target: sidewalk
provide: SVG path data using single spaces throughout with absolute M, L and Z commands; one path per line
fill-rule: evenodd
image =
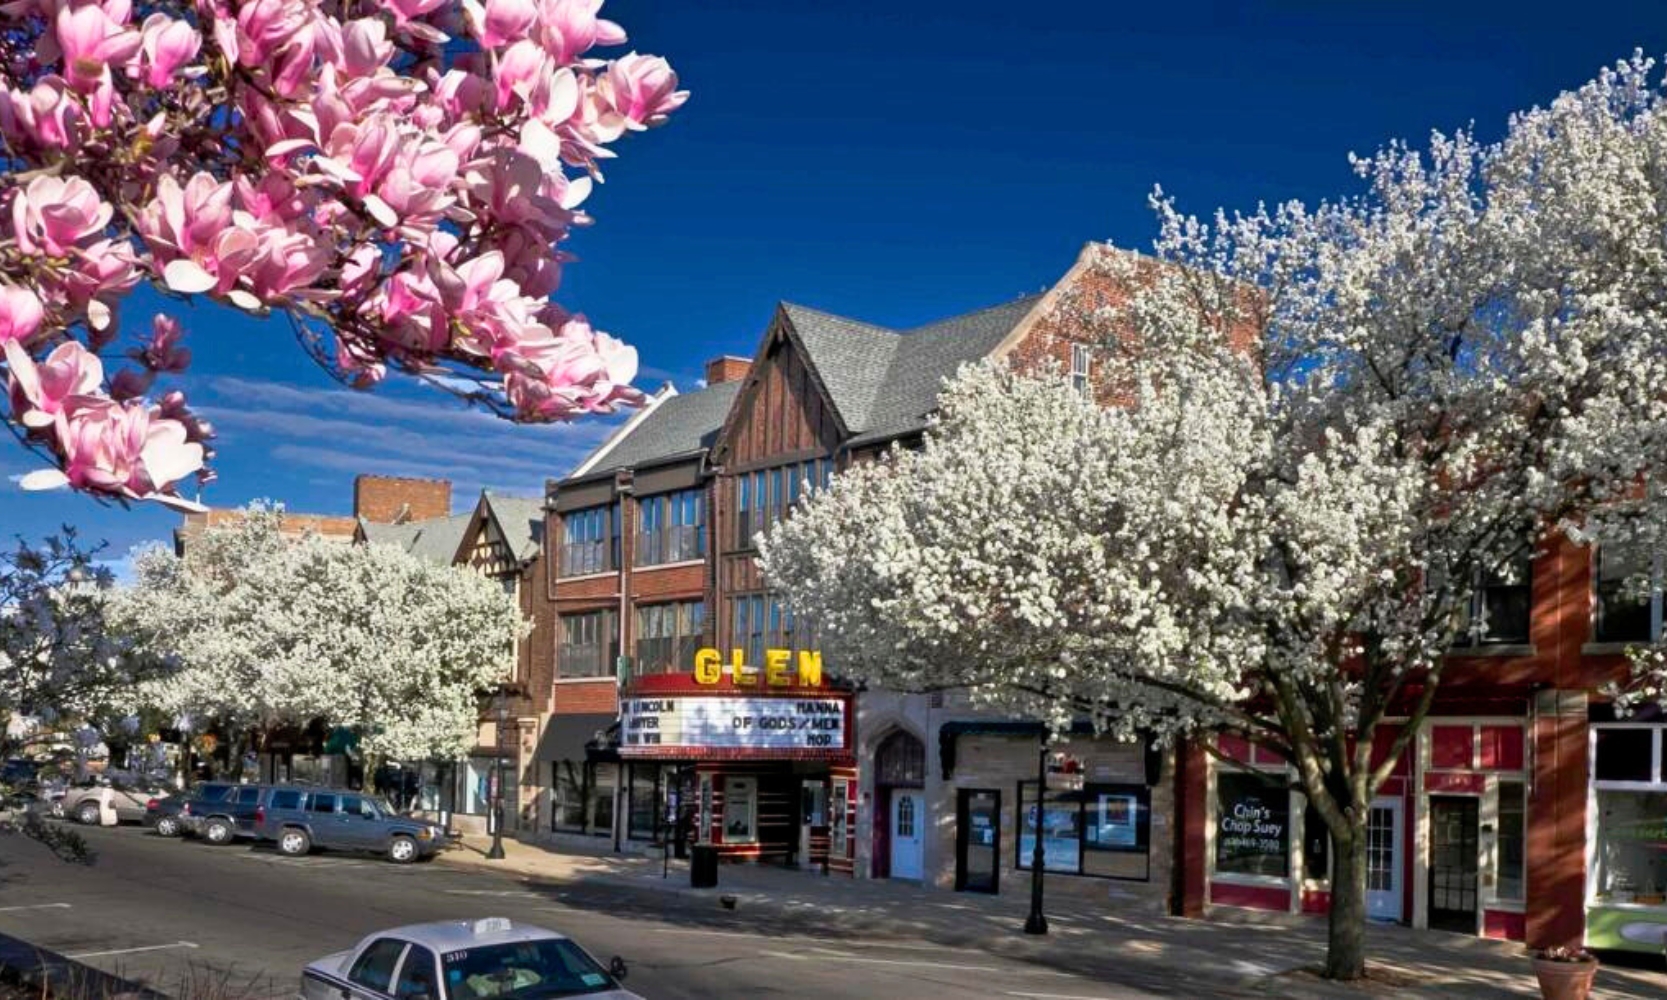
M 661 858 L 569 853 L 506 839 L 504 861 L 485 860 L 486 838 L 468 837 L 440 863 L 497 871 L 561 889 L 561 902 L 585 909 L 644 904 L 669 917 L 746 927 L 762 933 L 915 941 L 965 948 L 1128 984 L 1169 983 L 1177 995 L 1198 995 L 1203 987 L 1243 996 L 1277 996 L 1291 1000 L 1356 996 L 1409 997 L 1539 997 L 1527 955 L 1519 944 L 1389 926 L 1372 926 L 1368 934 L 1370 967 L 1379 981 L 1370 988 L 1332 986 L 1308 972 L 1324 961 L 1325 925 L 1322 920 L 1296 918 L 1274 924 L 1226 918 L 1205 921 L 1118 913 L 1114 902 L 1099 910 L 1072 899 L 1047 905 L 1051 934 L 1038 938 L 1022 934 L 1029 894 L 1012 890 L 995 897 L 961 894 L 881 880 L 860 880 L 754 865 L 722 865 L 717 889 L 690 889 L 687 862 L 672 861 L 663 879 Z M 1593 997 L 1641 999 L 1667 997 L 1667 974 L 1646 965 L 1631 969 L 1606 965 L 1599 976 Z M 734 897 L 734 913 L 720 905 L 724 896 Z

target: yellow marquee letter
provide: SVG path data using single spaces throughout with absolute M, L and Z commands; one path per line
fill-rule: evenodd
M 791 682 L 788 671 L 790 654 L 788 650 L 782 649 L 770 649 L 765 652 L 765 671 L 766 681 L 769 686 L 788 686 Z
M 822 671 L 822 657 L 820 651 L 801 650 L 798 654 L 798 660 L 797 677 L 799 685 L 807 687 L 819 687 L 823 684 Z
M 715 685 L 721 680 L 722 666 L 720 654 L 716 649 L 702 648 L 697 651 L 694 662 L 694 678 L 697 683 L 705 685 Z

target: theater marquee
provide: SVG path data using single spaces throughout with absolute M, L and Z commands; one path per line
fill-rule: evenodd
M 848 699 L 837 697 L 771 697 L 689 696 L 644 694 L 624 697 L 621 706 L 621 755 L 664 756 L 682 753 L 705 755 L 712 751 L 732 751 L 734 756 L 799 756 L 844 755 L 848 753 Z

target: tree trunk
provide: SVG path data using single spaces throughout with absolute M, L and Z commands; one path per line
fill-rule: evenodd
M 1364 831 L 1357 830 L 1346 840 L 1333 835 L 1333 867 L 1331 877 L 1328 946 L 1325 974 L 1327 978 L 1346 981 L 1362 978 L 1365 973 L 1365 958 L 1367 846 Z

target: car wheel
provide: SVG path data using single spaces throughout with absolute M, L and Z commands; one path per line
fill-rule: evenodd
M 101 811 L 99 805 L 95 802 L 84 802 L 75 809 L 75 817 L 78 822 L 87 825 L 99 825 L 101 820 Z
M 292 828 L 282 830 L 277 841 L 277 850 L 284 855 L 295 857 L 307 855 L 312 847 L 309 835 L 303 830 Z
M 208 821 L 205 825 L 203 831 L 204 838 L 211 844 L 219 846 L 232 843 L 234 831 L 232 826 L 227 820 L 216 818 Z
M 398 835 L 391 840 L 388 850 L 388 856 L 391 861 L 401 864 L 411 863 L 417 859 L 419 852 L 415 840 L 408 836 Z
M 160 836 L 171 838 L 179 836 L 181 831 L 179 820 L 171 816 L 163 816 L 158 819 L 155 825 L 155 832 Z

